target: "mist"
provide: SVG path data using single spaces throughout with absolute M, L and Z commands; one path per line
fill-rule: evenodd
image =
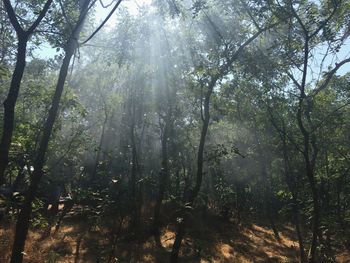
M 0 109 L 0 252 L 0 262 L 230 262 L 349 262 L 350 196 L 349 77 L 349 13 L 347 1 L 266 2 L 219 0 L 194 1 L 174 0 L 133 1 L 53 0 L 33 2 L 3 0 L 0 9 L 0 101 L 5 106 Z

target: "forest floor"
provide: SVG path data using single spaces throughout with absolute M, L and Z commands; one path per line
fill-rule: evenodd
M 161 240 L 161 245 L 157 244 L 152 236 L 146 234 L 142 236 L 115 235 L 111 231 L 101 227 L 88 227 L 87 221 L 80 217 L 65 220 L 61 228 L 56 233 L 52 227 L 51 234 L 47 235 L 42 231 L 31 231 L 27 240 L 24 258 L 26 263 L 63 263 L 142 262 L 167 262 L 175 235 L 174 226 L 170 224 L 162 229 Z M 228 262 L 236 262 L 241 263 L 254 262 L 298 262 L 298 246 L 293 229 L 288 226 L 280 227 L 280 240 L 276 239 L 272 230 L 265 226 L 254 224 L 239 226 L 231 222 L 224 221 L 218 217 L 208 216 L 191 223 L 182 247 L 180 257 L 180 262 Z M 6 251 L 0 254 L 0 262 L 9 262 L 11 239 L 13 235 L 13 227 L 6 227 L 2 226 L 0 230 L 0 251 Z M 342 254 L 337 257 L 337 262 L 350 262 L 350 255 Z

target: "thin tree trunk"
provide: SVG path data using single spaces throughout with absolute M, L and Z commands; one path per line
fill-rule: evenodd
M 20 165 L 19 170 L 15 179 L 13 183 L 12 184 L 12 191 L 18 191 L 19 189 L 20 184 L 22 183 L 25 177 L 24 168 L 25 165 L 23 161 L 20 161 Z
M 304 243 L 301 229 L 300 224 L 299 216 L 300 216 L 299 210 L 298 195 L 298 191 L 300 182 L 300 178 L 299 174 L 294 177 L 292 170 L 290 166 L 287 145 L 287 133 L 285 125 L 284 120 L 282 120 L 282 128 L 279 128 L 272 114 L 270 115 L 272 124 L 278 132 L 282 143 L 282 148 L 284 164 L 284 173 L 287 186 L 292 195 L 293 215 L 293 220 L 292 220 L 295 225 L 296 230 L 298 239 L 299 246 L 300 262 L 302 263 L 307 262 L 305 251 Z
M 130 180 L 131 186 L 130 184 L 131 189 L 132 205 L 133 206 L 132 211 L 132 228 L 136 228 L 139 224 L 138 225 L 140 218 L 140 211 L 138 202 L 139 197 L 138 199 L 139 190 L 138 192 L 137 182 L 139 170 L 138 159 L 138 154 L 136 146 L 135 125 L 136 111 L 135 107 L 136 107 L 135 103 L 132 97 L 131 96 L 130 101 L 131 105 L 129 105 L 130 107 L 129 111 L 131 119 L 130 127 L 130 138 L 132 159 L 131 168 L 131 182 Z
M 91 180 L 92 182 L 95 181 L 98 167 L 99 162 L 102 148 L 104 140 L 105 132 L 106 125 L 108 120 L 108 116 L 107 111 L 105 114 L 105 118 L 103 124 L 100 139 L 99 146 L 97 150 L 97 153 L 95 162 L 93 170 L 91 177 Z M 104 110 L 106 111 L 106 109 Z
M 303 238 L 302 233 L 300 226 L 299 213 L 299 206 L 297 198 L 295 195 L 296 194 L 292 194 L 293 202 L 294 224 L 295 226 L 298 239 L 299 246 L 299 250 L 300 262 L 302 263 L 306 262 L 306 256 L 305 251 Z
M 313 204 L 313 211 L 312 230 L 312 240 L 310 249 L 309 254 L 309 261 L 310 263 L 314 263 L 317 261 L 316 260 L 317 238 L 319 233 L 319 220 L 320 220 L 318 196 L 317 190 L 314 184 L 310 186 L 312 187 Z
M 263 181 L 261 182 L 263 186 L 263 204 L 264 212 L 269 222 L 270 226 L 274 233 L 275 238 L 279 241 L 280 239 L 278 231 L 275 223 L 274 214 L 275 214 L 272 208 L 271 197 L 272 190 L 271 189 L 271 178 L 268 172 L 268 169 L 267 164 L 269 164 L 269 161 L 266 156 L 266 151 L 263 150 L 261 146 L 261 142 L 259 140 L 258 133 L 257 135 L 258 128 L 255 121 L 254 133 L 255 141 L 260 159 L 260 163 L 262 179 Z
M 162 144 L 162 163 L 161 167 L 159 184 L 159 189 L 157 197 L 156 202 L 154 213 L 153 232 L 157 241 L 159 241 L 159 237 L 160 233 L 159 231 L 160 225 L 160 210 L 161 206 L 167 186 L 169 174 L 168 167 L 168 145 L 167 145 L 170 121 L 170 120 L 169 116 L 166 116 L 164 131 L 162 137 L 161 146 Z
M 194 188 L 189 190 L 189 194 L 187 199 L 185 201 L 185 205 L 192 207 L 193 203 L 197 196 L 199 192 L 201 186 L 203 174 L 204 149 L 205 145 L 206 137 L 209 125 L 210 115 L 210 98 L 217 79 L 209 86 L 209 87 L 205 97 L 204 106 L 204 116 L 199 145 L 197 155 L 197 166 L 196 183 Z M 171 263 L 176 263 L 178 260 L 178 256 L 181 245 L 182 240 L 184 236 L 186 224 L 188 220 L 189 214 L 187 211 L 184 211 L 182 218 L 179 219 L 179 222 L 175 240 L 172 248 L 170 260 Z
M 294 218 L 294 222 L 297 234 L 299 246 L 300 262 L 303 263 L 307 261 L 305 251 L 303 238 L 302 233 L 300 227 L 299 213 L 298 192 L 299 183 L 300 179 L 299 176 L 296 176 L 296 182 L 295 180 L 291 170 L 289 160 L 287 148 L 287 142 L 285 125 L 283 122 L 283 126 L 282 131 L 280 134 L 282 141 L 283 152 L 284 162 L 285 175 L 288 188 L 292 195 L 293 207 Z
M 266 166 L 267 161 L 263 156 L 264 153 L 260 152 L 262 154 L 261 157 L 263 160 L 261 164 L 262 166 L 263 186 L 264 184 L 263 191 L 264 191 L 263 195 L 264 201 L 263 199 L 264 204 L 265 212 L 270 224 L 272 230 L 273 230 L 275 238 L 279 241 L 280 239 L 278 231 L 275 222 L 274 216 L 274 212 L 271 206 L 272 206 L 271 199 L 271 194 L 272 192 L 270 184 L 271 184 L 271 179 L 268 173 Z
M 308 180 L 311 189 L 313 206 L 312 219 L 312 238 L 308 256 L 308 263 L 316 263 L 317 238 L 319 234 L 320 212 L 319 195 L 317 187 L 317 183 L 315 180 L 314 171 L 316 160 L 318 154 L 315 135 L 310 133 L 304 124 L 303 115 L 304 114 L 310 130 L 313 127 L 311 117 L 311 98 L 307 97 L 305 92 L 307 75 L 308 74 L 309 46 L 311 38 L 309 33 L 301 22 L 299 22 L 303 28 L 305 41 L 304 46 L 303 71 L 301 83 L 298 83 L 294 78 L 294 82 L 300 91 L 299 100 L 296 117 L 298 127 L 303 137 L 303 151 L 302 151 L 304 159 L 306 176 Z
M 9 19 L 16 32 L 18 40 L 16 64 L 12 77 L 9 92 L 4 104 L 4 114 L 3 131 L 0 144 L 0 186 L 5 183 L 5 173 L 9 160 L 9 152 L 11 144 L 14 127 L 15 112 L 15 108 L 26 63 L 26 53 L 27 43 L 30 36 L 37 27 L 47 12 L 53 0 L 48 0 L 32 25 L 25 31 L 18 22 L 15 12 L 9 0 L 3 0 L 6 11 Z
M 310 142 L 310 136 L 309 132 L 305 128 L 302 120 L 301 111 L 302 111 L 301 107 L 303 100 L 303 94 L 299 105 L 297 115 L 297 119 L 299 128 L 301 131 L 304 139 L 303 154 L 305 163 L 306 175 L 311 188 L 312 196 L 313 209 L 312 222 L 312 236 L 310 248 L 308 258 L 308 263 L 315 263 L 316 261 L 317 238 L 319 235 L 320 207 L 319 202 L 319 195 L 314 176 L 314 172 L 315 162 L 317 154 L 317 150 L 315 147 L 315 142 Z M 313 146 L 312 158 L 310 158 L 310 146 Z M 311 112 L 307 109 L 307 115 Z
M 5 184 L 5 171 L 8 164 L 9 158 L 9 151 L 11 143 L 14 126 L 15 111 L 15 107 L 19 92 L 22 78 L 26 63 L 26 50 L 28 37 L 25 33 L 24 36 L 20 37 L 19 38 L 17 50 L 17 59 L 15 69 L 12 78 L 8 95 L 4 103 L 4 116 L 3 131 L 0 146 L 0 185 Z
M 132 142 L 132 157 L 131 178 L 131 192 L 133 200 L 133 220 L 132 222 L 133 228 L 137 227 L 140 219 L 140 213 L 138 203 L 138 189 L 137 185 L 138 171 L 138 163 L 137 152 L 134 137 L 134 132 L 131 132 Z
M 235 52 L 231 56 L 228 60 L 227 63 L 222 66 L 217 74 L 213 76 L 207 86 L 207 91 L 205 95 L 204 102 L 204 116 L 201 117 L 203 122 L 201 132 L 199 145 L 197 155 L 197 164 L 196 183 L 194 188 L 190 192 L 188 196 L 185 200 L 185 204 L 191 207 L 199 192 L 201 186 L 203 173 L 204 149 L 210 118 L 210 98 L 212 94 L 213 90 L 219 79 L 227 74 L 234 61 L 235 61 L 247 45 L 248 45 L 252 42 L 263 32 L 272 27 L 270 26 L 266 28 L 261 29 L 239 46 Z M 178 260 L 178 256 L 182 240 L 184 236 L 185 232 L 185 226 L 188 219 L 189 214 L 185 210 L 183 217 L 178 225 L 178 228 L 174 244 L 173 245 L 170 260 L 171 263 L 176 263 Z

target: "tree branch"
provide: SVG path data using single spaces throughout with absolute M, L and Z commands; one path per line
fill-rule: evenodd
M 69 20 L 67 15 L 66 14 L 65 9 L 61 0 L 57 1 L 59 2 L 60 7 L 62 11 L 62 14 L 66 21 L 70 29 L 72 30 L 73 27 Z
M 293 6 L 292 2 L 291 0 L 290 5 L 291 9 L 294 16 L 297 20 L 303 31 L 306 37 L 307 35 L 308 37 L 308 33 L 309 33 L 301 19 L 295 10 Z
M 225 65 L 223 65 L 215 77 L 212 78 L 214 79 L 210 82 L 215 82 L 223 75 L 224 75 L 232 64 L 234 62 L 244 49 L 247 46 L 257 38 L 264 32 L 272 28 L 278 24 L 279 23 L 275 23 L 267 27 L 263 28 L 259 30 L 253 35 L 238 47 L 238 49 L 232 54 L 230 58 Z
M 105 24 L 109 19 L 118 7 L 122 1 L 123 0 L 119 0 L 115 5 L 111 11 L 100 25 L 86 40 L 81 43 L 80 44 L 80 45 L 84 45 L 85 44 L 95 36 Z
M 320 88 L 315 89 L 310 96 L 314 96 L 318 94 L 321 91 L 327 87 L 332 78 L 339 68 L 345 64 L 350 62 L 350 58 L 348 58 L 343 60 L 339 63 L 336 63 L 336 65 L 330 72 L 326 73 L 326 78 L 323 82 L 319 87 Z
M 13 26 L 15 30 L 18 35 L 22 35 L 26 33 L 25 32 L 19 23 L 17 19 L 16 15 L 12 6 L 10 0 L 3 0 L 4 5 L 10 21 Z
M 46 14 L 53 0 L 47 0 L 47 1 L 44 6 L 36 20 L 34 22 L 27 31 L 28 34 L 31 34 L 39 24 Z
M 319 27 L 310 35 L 310 39 L 311 38 L 318 34 L 321 29 L 322 31 L 322 29 L 330 20 L 335 14 L 338 9 L 340 3 L 337 2 L 337 3 L 332 12 L 325 20 L 321 22 Z M 334 2 L 336 2 L 335 0 Z M 339 2 L 341 2 L 340 0 Z
M 240 1 L 243 6 L 243 7 L 252 21 L 253 21 L 253 23 L 258 30 L 262 29 L 261 28 L 256 20 L 252 14 L 249 7 L 245 1 L 246 0 L 240 0 Z
M 350 102 L 349 102 L 345 104 L 344 104 L 341 106 L 337 108 L 330 113 L 324 118 L 315 126 L 313 128 L 310 132 L 310 133 L 314 133 L 317 129 L 321 127 L 324 122 L 328 121 L 331 116 L 343 108 L 344 108 L 349 105 L 350 105 Z
M 286 72 L 286 73 L 290 79 L 291 79 L 295 86 L 297 86 L 297 88 L 301 90 L 301 86 L 298 81 L 297 81 L 293 75 L 294 74 L 289 73 L 291 72 Z
M 107 8 L 111 6 L 113 3 L 114 2 L 116 1 L 114 0 L 113 0 L 108 4 L 105 5 L 102 0 L 99 0 L 100 3 L 103 8 Z

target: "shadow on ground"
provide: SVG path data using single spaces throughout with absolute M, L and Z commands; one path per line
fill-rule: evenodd
M 43 239 L 41 231 L 30 232 L 24 257 L 24 262 L 37 263 L 48 262 L 66 263 L 143 262 L 168 262 L 170 252 L 175 236 L 175 227 L 171 223 L 162 229 L 161 246 L 157 245 L 153 237 L 146 234 L 134 236 L 125 231 L 121 231 L 117 236 L 116 231 L 119 222 L 107 222 L 103 227 L 93 226 L 85 219 L 77 216 L 65 220 L 58 232 L 53 232 Z M 280 227 L 280 241 L 276 240 L 273 231 L 265 226 L 255 224 L 239 225 L 225 221 L 218 217 L 211 215 L 200 216 L 196 215 L 189 224 L 189 228 L 181 249 L 179 262 L 188 262 L 199 263 L 212 262 L 229 263 L 236 262 L 241 263 L 254 262 L 298 262 L 298 245 L 293 234 L 293 229 L 288 226 Z M 8 262 L 12 240 L 13 227 L 3 227 L 0 231 L 0 250 L 6 252 L 0 255 L 0 262 Z M 342 260 L 338 262 L 348 262 Z

